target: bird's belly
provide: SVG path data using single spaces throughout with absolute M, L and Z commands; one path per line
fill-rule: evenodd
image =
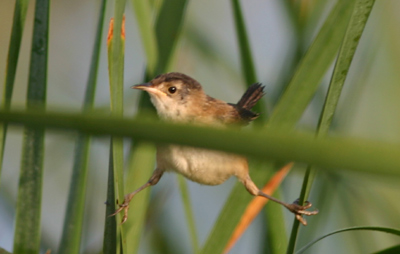
M 221 184 L 233 175 L 236 175 L 247 170 L 247 161 L 244 157 L 223 152 L 196 148 L 183 146 L 170 145 L 166 146 L 158 147 L 157 152 L 157 163 L 159 169 L 167 171 L 174 171 L 183 175 L 187 178 L 200 184 L 213 185 Z

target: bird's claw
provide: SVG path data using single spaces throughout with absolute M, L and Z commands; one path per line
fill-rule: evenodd
M 304 205 L 299 205 L 299 201 L 297 198 L 297 200 L 285 207 L 289 210 L 293 213 L 294 213 L 297 220 L 298 220 L 305 226 L 307 225 L 307 221 L 301 216 L 304 215 L 310 216 L 318 214 L 319 211 L 318 210 L 312 211 L 307 211 L 306 209 L 310 208 L 312 205 L 313 204 L 308 201 L 306 201 Z
M 116 211 L 112 214 L 108 216 L 110 217 L 115 216 L 123 210 L 124 211 L 124 215 L 123 216 L 120 224 L 122 225 L 123 224 L 127 221 L 128 217 L 129 203 L 130 202 L 125 199 L 127 198 L 125 198 L 123 203 L 122 204 L 118 204 L 119 206 L 119 208 L 115 210 Z

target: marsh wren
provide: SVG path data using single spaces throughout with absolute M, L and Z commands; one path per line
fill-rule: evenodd
M 257 118 L 259 114 L 252 112 L 251 109 L 264 94 L 262 84 L 256 83 L 249 87 L 237 104 L 231 104 L 208 96 L 203 90 L 199 82 L 184 74 L 173 72 L 161 75 L 146 83 L 131 87 L 148 92 L 160 118 L 169 121 L 222 127 L 233 124 L 240 124 L 244 125 Z M 246 158 L 242 156 L 225 152 L 171 144 L 158 146 L 156 158 L 157 166 L 148 182 L 133 192 L 126 195 L 124 201 L 113 215 L 125 210 L 122 223 L 126 222 L 130 201 L 136 194 L 147 187 L 157 184 L 164 172 L 171 171 L 178 173 L 195 182 L 207 185 L 219 185 L 232 176 L 236 176 L 238 180 L 242 183 L 249 193 L 255 196 L 262 196 L 282 205 L 292 212 L 302 224 L 306 226 L 306 221 L 301 215 L 315 215 L 319 211 L 306 211 L 313 205 L 307 201 L 303 207 L 295 202 L 290 205 L 264 193 L 258 188 L 250 178 L 248 162 Z

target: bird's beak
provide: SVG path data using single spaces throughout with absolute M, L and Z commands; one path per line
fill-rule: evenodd
M 145 83 L 141 84 L 135 85 L 130 88 L 135 89 L 139 89 L 148 92 L 150 94 L 162 96 L 166 96 L 166 94 L 157 88 L 155 87 L 153 87 L 152 83 Z
M 152 84 L 150 83 L 142 83 L 144 84 L 139 84 L 131 86 L 132 89 L 134 89 L 147 90 L 145 89 L 151 87 Z

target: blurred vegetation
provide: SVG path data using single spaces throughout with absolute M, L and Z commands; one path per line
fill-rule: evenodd
M 164 176 L 160 183 L 140 194 L 132 200 L 128 223 L 120 227 L 115 219 L 107 216 L 113 209 L 115 187 L 119 196 L 132 190 L 146 181 L 154 167 L 154 145 L 143 141 L 176 142 L 245 153 L 251 160 L 251 175 L 260 187 L 265 184 L 281 162 L 292 160 L 298 162 L 280 188 L 280 198 L 287 201 L 306 196 L 321 213 L 307 219 L 308 227 L 299 227 L 293 221 L 293 215 L 270 202 L 229 253 L 294 253 L 313 240 L 329 233 L 347 228 L 352 230 L 331 235 L 307 249 L 304 253 L 387 253 L 398 248 L 399 210 L 399 161 L 400 125 L 399 102 L 400 33 L 398 29 L 400 4 L 397 0 L 375 1 L 368 0 L 196 1 L 173 0 L 133 1 L 39 1 L 0 1 L 0 80 L 4 80 L 0 117 L 2 137 L 0 181 L 0 251 L 27 253 L 43 253 L 50 248 L 53 253 L 101 253 L 106 253 L 135 253 L 220 253 L 242 213 L 252 197 L 233 179 L 218 187 L 205 187 L 170 175 Z M 266 85 L 266 97 L 256 109 L 264 115 L 255 128 L 221 133 L 211 130 L 161 124 L 150 120 L 152 110 L 147 97 L 129 89 L 131 85 L 145 81 L 162 72 L 181 71 L 200 81 L 208 95 L 235 103 L 249 83 L 257 81 Z M 121 22 L 125 4 L 125 53 L 111 51 L 107 62 L 106 30 L 111 16 Z M 47 17 L 45 5 L 49 2 L 50 6 L 48 48 L 45 43 L 46 33 L 37 29 Z M 41 128 L 47 125 L 45 136 L 31 137 L 14 122 L 36 124 L 26 128 L 27 132 L 43 132 Z M 40 107 L 37 102 L 45 103 L 48 115 L 39 112 L 27 113 L 22 110 Z M 111 100 L 115 108 L 128 119 L 109 118 Z M 114 170 L 126 166 L 124 185 L 112 186 L 122 172 Z M 112 146 L 109 137 L 88 135 L 107 134 L 130 136 L 134 139 L 114 139 Z M 22 184 L 33 179 L 37 180 L 29 189 Z M 109 79 L 113 82 L 112 92 L 116 97 L 110 98 Z M 115 239 L 120 233 L 123 244 L 109 241 Z M 61 129 L 87 131 L 81 133 Z M 314 133 L 318 133 L 318 141 L 314 140 Z M 245 139 L 247 144 L 237 145 Z M 43 175 L 39 169 L 43 163 Z

